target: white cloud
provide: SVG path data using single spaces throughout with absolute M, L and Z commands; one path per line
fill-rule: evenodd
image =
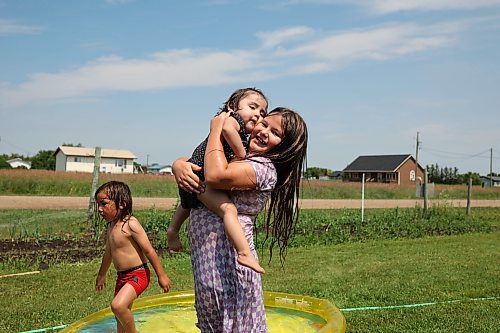
M 299 26 L 297 27 L 293 27 L 275 31 L 271 32 L 260 32 L 255 35 L 262 41 L 263 47 L 267 48 L 271 48 L 288 41 L 300 38 L 309 35 L 313 33 L 313 29 L 305 26 Z
M 266 46 L 275 46 L 267 52 L 262 52 L 263 49 L 218 51 L 183 49 L 155 53 L 142 59 L 127 59 L 117 56 L 103 57 L 75 69 L 53 73 L 36 73 L 30 76 L 29 80 L 16 86 L 4 83 L 0 84 L 0 105 L 18 105 L 36 103 L 50 103 L 76 97 L 93 97 L 114 91 L 140 91 L 166 89 L 190 86 L 207 86 L 235 82 L 252 81 L 259 82 L 273 78 L 330 71 L 334 70 L 358 60 L 375 60 L 379 61 L 448 46 L 457 38 L 456 34 L 464 28 L 464 23 L 452 23 L 422 26 L 414 24 L 396 24 L 378 27 L 330 33 L 304 43 L 296 42 L 293 47 L 287 48 L 282 44 L 303 35 L 315 36 L 314 31 L 306 27 L 289 28 L 258 34 Z
M 105 2 L 113 5 L 117 5 L 129 3 L 134 1 L 136 0 L 105 0 Z
M 500 5 L 500 0 L 367 0 L 358 2 L 361 6 L 366 6 L 374 12 L 378 14 L 383 14 L 401 11 L 421 10 L 440 10 L 461 9 L 465 10 L 477 8 L 491 7 Z
M 86 95 L 99 94 L 111 91 L 139 91 L 161 89 L 184 86 L 198 86 L 211 85 L 241 80 L 244 77 L 248 78 L 247 73 L 258 69 L 258 62 L 253 60 L 254 55 L 243 51 L 236 51 L 232 53 L 218 52 L 207 53 L 201 52 L 197 54 L 190 50 L 174 50 L 154 54 L 146 59 L 125 59 L 115 56 L 101 58 L 78 69 L 55 73 L 38 73 L 31 76 L 30 80 L 15 87 L 6 87 L 4 83 L 0 88 L 0 102 L 15 105 L 77 97 Z
M 38 26 L 34 26 L 22 25 L 15 22 L 16 21 L 0 19 L 0 36 L 19 34 L 35 34 L 40 33 L 43 29 L 44 28 Z
M 320 5 L 352 5 L 364 8 L 373 13 L 379 15 L 402 11 L 420 11 L 443 10 L 451 10 L 455 9 L 460 10 L 467 10 L 479 8 L 484 8 L 498 6 L 500 5 L 500 0 L 290 0 L 279 3 L 280 6 L 301 5 L 309 5 L 313 4 Z
M 446 46 L 453 41 L 453 34 L 459 31 L 462 27 L 457 24 L 442 24 L 424 27 L 413 24 L 397 24 L 361 30 L 346 31 L 341 33 L 329 35 L 321 39 L 310 42 L 291 49 L 281 49 L 279 52 L 282 57 L 309 57 L 317 60 L 328 61 L 334 67 L 340 64 L 360 59 L 382 60 L 416 52 L 420 52 L 435 48 Z

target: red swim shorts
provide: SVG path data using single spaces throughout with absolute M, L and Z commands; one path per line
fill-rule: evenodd
M 133 287 L 136 293 L 137 297 L 148 287 L 150 280 L 150 270 L 145 262 L 144 264 L 124 271 L 117 272 L 117 278 L 115 288 L 115 297 L 123 286 L 128 283 Z

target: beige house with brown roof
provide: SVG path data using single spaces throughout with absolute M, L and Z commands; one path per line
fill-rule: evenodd
M 59 146 L 56 150 L 54 154 L 56 158 L 56 171 L 81 172 L 85 172 L 92 173 L 94 168 L 95 148 L 76 147 L 66 146 Z M 134 167 L 133 162 L 136 157 L 134 154 L 127 150 L 122 150 L 106 149 L 102 148 L 101 153 L 100 172 L 117 174 L 124 173 L 134 173 Z

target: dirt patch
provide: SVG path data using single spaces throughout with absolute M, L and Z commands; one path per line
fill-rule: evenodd
M 89 204 L 89 197 L 61 197 L 39 196 L 0 196 L 0 209 L 87 209 Z M 361 208 L 361 200 L 357 199 L 342 199 L 338 200 L 320 199 L 301 199 L 300 204 L 302 209 L 331 209 L 354 208 Z M 388 199 L 369 199 L 364 202 L 364 208 L 411 208 L 417 206 L 423 207 L 423 199 L 408 199 L 404 200 Z M 161 209 L 171 209 L 177 205 L 177 198 L 145 198 L 139 197 L 134 199 L 134 209 L 146 209 L 154 207 Z M 429 202 L 430 206 L 441 205 L 459 207 L 466 207 L 466 200 L 438 200 L 434 199 Z M 500 200 L 472 200 L 471 207 L 500 207 Z
M 35 239 L 19 240 L 14 240 L 0 239 L 0 262 L 5 263 L 5 262 L 22 261 L 32 264 L 39 264 L 42 269 L 48 264 L 59 263 L 73 263 L 90 261 L 103 256 L 104 250 L 104 240 L 95 240 L 90 236 L 86 236 L 82 238 L 68 239 L 40 240 Z M 162 255 L 168 252 L 166 248 L 157 248 L 158 255 Z M 153 241 L 154 237 L 150 235 L 149 238 Z
M 41 266 L 48 263 L 65 262 L 73 263 L 74 262 L 89 261 L 102 256 L 104 249 L 104 243 L 101 241 L 97 241 L 91 238 L 78 238 L 80 239 L 57 240 L 0 240 L 0 262 L 18 261 L 19 260 L 31 263 L 40 263 Z

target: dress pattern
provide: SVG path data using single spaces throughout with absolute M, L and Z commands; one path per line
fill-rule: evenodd
M 222 219 L 206 208 L 191 209 L 188 234 L 195 285 L 195 305 L 198 321 L 197 325 L 202 333 L 256 333 L 267 332 L 267 327 L 263 299 L 262 283 L 260 274 L 248 268 L 237 263 L 237 254 L 225 233 Z M 256 172 L 257 185 L 255 190 L 239 191 L 230 192 L 231 197 L 238 210 L 238 217 L 250 246 L 253 254 L 257 257 L 253 240 L 253 223 L 257 215 L 263 208 L 270 194 L 276 183 L 277 175 L 273 164 L 267 158 L 256 157 L 247 159 Z

